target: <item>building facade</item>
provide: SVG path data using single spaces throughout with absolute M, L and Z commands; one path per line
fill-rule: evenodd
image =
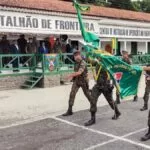
M 83 46 L 84 42 L 81 35 L 80 28 L 77 18 L 76 13 L 73 7 L 71 2 L 66 2 L 59 0 L 55 0 L 55 3 L 50 1 L 45 0 L 39 1 L 32 0 L 32 1 L 27 0 L 25 4 L 21 1 L 8 1 L 11 3 L 7 3 L 3 0 L 0 3 L 0 36 L 7 35 L 10 40 L 18 37 L 19 34 L 24 34 L 28 37 L 32 36 L 36 36 L 40 40 L 46 37 L 58 37 L 61 35 L 68 35 L 68 38 L 72 41 L 77 41 L 79 49 Z M 105 50 L 112 51 L 112 38 L 117 38 L 118 44 L 118 54 L 121 54 L 121 50 L 127 50 L 131 54 L 145 54 L 150 53 L 150 14 L 141 13 L 129 11 L 106 8 L 91 6 L 91 12 L 83 15 L 83 20 L 85 24 L 86 29 L 97 34 L 100 38 L 100 48 Z

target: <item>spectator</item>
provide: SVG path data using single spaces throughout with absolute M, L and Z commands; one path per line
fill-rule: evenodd
M 17 41 L 14 40 L 10 46 L 11 49 L 11 53 L 14 54 L 20 54 L 19 45 L 18 47 Z M 19 66 L 19 57 L 16 57 L 14 61 L 12 63 L 13 69 L 14 67 L 13 72 L 19 72 L 19 68 L 18 70 Z M 14 59 L 14 58 L 13 57 L 13 59 Z
M 54 45 L 54 53 L 59 53 L 61 50 L 61 44 L 59 38 L 57 38 Z
M 34 42 L 32 38 L 29 38 L 29 42 L 27 44 L 27 53 L 30 54 L 35 54 L 37 50 L 37 45 L 35 40 Z
M 20 36 L 20 37 L 17 41 L 21 54 L 27 54 L 27 40 L 25 39 L 25 35 L 23 34 L 21 35 Z M 26 63 L 26 57 L 22 57 L 21 62 L 23 65 L 24 66 L 26 67 L 25 61 Z
M 49 42 L 49 38 L 47 38 L 49 37 L 45 38 L 45 46 L 47 47 L 48 51 L 48 53 L 51 53 L 51 43 Z
M 29 38 L 29 42 L 27 44 L 27 53 L 30 54 L 35 54 L 36 52 L 36 48 L 35 41 L 34 43 L 32 38 Z M 34 64 L 34 59 L 31 55 L 28 59 L 28 64 L 30 68 L 30 70 L 31 70 Z
M 9 54 L 10 52 L 10 44 L 8 40 L 7 39 L 7 35 L 5 35 L 1 38 L 3 39 L 0 41 L 0 49 L 2 50 L 0 50 L 2 54 Z M 9 57 L 4 57 L 2 61 L 3 65 L 4 66 L 8 64 L 10 59 Z M 7 65 L 6 67 L 8 67 Z
M 39 53 L 42 54 L 47 54 L 48 53 L 48 49 L 45 45 L 45 42 L 42 42 L 40 45 L 39 49 Z

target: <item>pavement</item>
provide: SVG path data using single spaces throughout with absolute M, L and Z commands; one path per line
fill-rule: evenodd
M 143 105 L 143 101 L 141 97 L 143 96 L 145 85 L 144 81 L 144 77 L 142 77 L 138 92 L 139 100 L 138 102 L 132 102 L 132 97 L 126 100 L 122 100 L 121 105 L 120 103 L 119 108 L 122 114 L 117 121 L 111 120 L 112 115 L 113 117 L 113 112 L 102 95 L 99 99 L 98 104 L 97 120 L 96 124 L 90 127 L 85 127 L 83 123 L 90 119 L 89 107 L 89 103 L 84 96 L 81 90 L 79 92 L 76 98 L 74 109 L 74 115 L 67 117 L 62 117 L 61 114 L 65 112 L 67 108 L 68 98 L 71 86 L 70 84 L 68 85 L 58 87 L 43 89 L 26 90 L 22 90 L 0 91 L 0 150 L 121 150 L 145 150 L 150 149 L 150 141 L 145 142 L 141 142 L 140 139 L 147 131 L 147 121 L 148 111 L 141 112 L 140 109 Z M 94 81 L 91 81 L 89 86 L 93 87 Z M 115 93 L 114 96 L 115 99 Z

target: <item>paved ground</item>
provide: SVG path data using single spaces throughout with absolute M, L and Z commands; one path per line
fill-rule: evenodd
M 147 121 L 148 111 L 142 112 L 139 111 L 143 104 L 141 97 L 136 104 L 131 101 L 124 101 L 119 107 L 122 113 L 122 115 L 119 120 L 115 121 L 111 120 L 112 114 L 113 116 L 113 111 L 106 105 L 107 103 L 103 96 L 100 97 L 98 103 L 99 108 L 97 115 L 97 123 L 89 128 L 84 127 L 84 123 L 90 118 L 90 114 L 87 108 L 89 108 L 89 104 L 80 89 L 79 93 L 78 93 L 74 108 L 75 112 L 73 116 L 69 117 L 63 117 L 59 115 L 66 111 L 67 107 L 68 96 L 70 91 L 71 85 L 63 86 L 45 89 L 37 89 L 29 91 L 23 90 L 1 91 L 0 96 L 0 150 L 94 150 L 145 150 L 150 149 L 150 141 L 144 142 L 140 142 L 140 138 L 146 133 L 147 129 Z M 142 97 L 144 90 L 145 85 L 144 82 L 144 78 L 142 78 L 141 83 L 139 90 L 138 96 Z M 90 86 L 93 87 L 93 81 L 91 81 Z
M 142 101 L 136 102 L 129 101 L 123 103 L 119 105 L 122 115 L 119 120 L 115 121 L 111 120 L 112 114 L 113 116 L 113 111 L 107 106 L 99 107 L 97 115 L 97 123 L 91 127 L 87 128 L 83 126 L 84 122 L 88 120 L 91 114 L 86 110 L 75 112 L 73 116 L 68 117 L 56 116 L 51 116 L 43 118 L 38 118 L 37 121 L 31 119 L 26 122 L 19 122 L 18 124 L 3 128 L 0 129 L 0 150 L 94 150 L 141 150 L 145 150 L 150 149 L 150 141 L 144 142 L 140 142 L 140 138 L 146 133 L 147 115 L 148 111 L 140 112 L 139 109 L 142 105 Z

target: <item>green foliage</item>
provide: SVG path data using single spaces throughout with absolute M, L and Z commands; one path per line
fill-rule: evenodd
M 150 13 L 150 0 L 146 0 L 140 1 L 141 0 L 136 1 L 126 0 L 76 0 L 79 2 L 85 4 L 89 3 L 92 4 L 100 6 L 104 6 L 113 8 L 124 9 L 138 11 Z M 73 1 L 71 0 L 63 0 L 66 1 Z

